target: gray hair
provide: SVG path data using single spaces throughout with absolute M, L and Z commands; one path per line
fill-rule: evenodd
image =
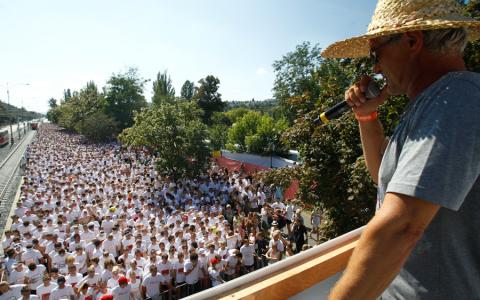
M 441 54 L 454 55 L 462 55 L 467 44 L 467 32 L 465 28 L 450 28 L 446 29 L 442 29 L 430 30 L 423 31 L 425 48 L 435 53 Z

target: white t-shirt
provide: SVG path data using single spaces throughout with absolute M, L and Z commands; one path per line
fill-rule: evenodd
M 36 269 L 32 271 L 30 270 L 26 271 L 25 277 L 30 279 L 30 281 L 29 286 L 30 290 L 35 290 L 42 284 L 44 272 L 46 271 L 46 267 L 43 265 L 37 265 Z
M 23 284 L 25 278 L 26 272 L 25 267 L 22 271 L 18 272 L 15 270 L 13 270 L 8 278 L 9 283 L 12 284 Z
M 225 272 L 226 274 L 231 275 L 235 274 L 236 270 L 237 269 L 235 269 L 238 262 L 238 258 L 234 255 L 233 256 L 229 256 L 227 259 L 227 266 Z
M 144 279 L 142 283 L 142 284 L 146 289 L 146 296 L 148 297 L 152 297 L 160 295 L 160 284 L 165 281 L 164 277 L 160 274 L 157 273 L 156 276 L 152 276 L 152 274 L 148 274 Z
M 79 255 L 76 253 L 72 256 L 74 256 L 76 264 L 78 264 L 78 271 L 81 273 L 86 273 L 87 269 L 87 265 L 86 264 L 87 258 L 86 253 L 83 253 Z
M 79 282 L 80 283 L 83 279 L 83 275 L 79 273 L 74 274 L 76 275 L 70 276 L 72 275 L 68 275 L 64 278 L 66 279 L 66 283 L 72 286 L 73 287 L 77 287 Z
M 219 285 L 222 283 L 220 275 L 220 272 L 215 269 L 216 268 L 210 267 L 209 267 L 208 271 L 210 278 L 212 282 L 212 286 L 214 287 Z
M 277 240 L 276 243 L 277 247 L 277 251 L 282 252 L 284 251 L 284 245 L 282 241 L 281 240 Z M 272 247 L 275 242 L 272 238 L 269 243 L 269 248 L 273 248 Z
M 1 295 L 0 296 L 0 300 L 15 300 L 20 298 L 21 296 L 21 291 L 24 286 L 23 284 L 17 284 L 15 285 L 10 285 L 10 290 L 5 293 Z
M 74 297 L 75 295 L 74 291 L 71 285 L 65 284 L 65 286 L 62 290 L 58 287 L 57 287 L 51 291 L 50 298 L 49 300 L 55 300 L 66 299 L 70 299 L 70 297 Z
M 157 264 L 158 272 L 164 276 L 167 281 L 171 279 L 170 272 L 171 268 L 172 270 L 172 265 L 168 260 L 165 264 L 161 262 Z
M 21 257 L 22 257 L 22 261 L 27 265 L 32 262 L 33 262 L 38 265 L 39 264 L 39 260 L 43 257 L 41 253 L 38 250 L 34 249 L 27 249 L 26 252 L 23 253 Z
M 244 266 L 252 266 L 254 263 L 254 256 L 255 250 L 254 245 L 243 245 L 240 249 L 241 254 L 242 252 L 242 261 Z
M 46 286 L 43 284 L 39 286 L 36 290 L 37 295 L 38 295 L 41 300 L 49 300 L 49 297 L 51 293 L 57 286 L 57 284 L 52 282 L 49 282 L 51 283 L 47 286 Z
M 117 247 L 118 243 L 114 240 L 115 239 L 109 240 L 108 239 L 103 242 L 103 249 L 114 256 L 114 257 L 118 256 Z
M 173 264 L 172 269 L 176 270 L 176 276 L 175 280 L 177 284 L 185 282 L 185 278 L 184 267 L 185 262 L 183 262 L 175 261 Z
M 112 295 L 113 295 L 115 300 L 130 300 L 131 287 L 130 284 L 123 288 L 117 285 L 112 291 Z
M 227 247 L 229 249 L 236 249 L 237 243 L 239 239 L 239 238 L 238 234 L 234 234 L 233 236 L 226 237 Z
M 186 261 L 184 265 L 185 278 L 185 282 L 188 284 L 194 284 L 198 282 L 200 274 L 200 263 L 198 262 L 194 268 L 193 264 L 189 261 Z M 191 270 L 193 271 L 187 275 L 186 273 Z

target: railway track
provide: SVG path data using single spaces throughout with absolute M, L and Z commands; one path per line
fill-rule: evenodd
M 18 185 L 21 179 L 20 165 L 22 161 L 26 148 L 35 135 L 36 131 L 29 131 L 26 135 L 15 147 L 0 164 L 0 235 L 3 235 L 3 232 L 14 200 Z

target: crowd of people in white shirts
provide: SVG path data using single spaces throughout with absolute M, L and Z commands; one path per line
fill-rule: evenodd
M 176 299 L 222 283 L 272 263 L 301 250 L 302 244 L 296 245 L 285 238 L 280 229 L 286 228 L 289 233 L 303 224 L 303 218 L 293 202 L 283 201 L 276 195 L 274 187 L 266 186 L 240 171 L 230 172 L 213 164 L 208 172 L 196 179 L 171 179 L 155 169 L 155 157 L 142 149 L 127 149 L 115 144 L 89 144 L 80 136 L 63 132 L 53 125 L 44 124 L 27 150 L 27 162 L 19 200 L 14 211 L 10 228 L 6 230 L 2 244 L 5 255 L 3 263 L 4 281 L 0 282 L 0 300 L 7 299 L 104 299 Z

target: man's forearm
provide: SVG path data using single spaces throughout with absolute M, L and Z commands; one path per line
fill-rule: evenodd
M 359 299 L 364 300 L 375 299 L 383 292 L 398 273 L 426 228 L 439 210 L 440 206 L 420 199 L 399 194 L 387 193 L 381 208 L 366 227 L 351 258 L 343 276 L 332 291 L 329 300 L 351 299 Z
M 378 184 L 378 175 L 379 169 L 383 154 L 383 150 L 385 142 L 385 137 L 382 125 L 378 120 L 373 121 L 365 122 L 359 122 L 360 133 L 362 144 L 363 151 L 366 163 L 367 168 L 372 177 L 373 181 Z
M 375 299 L 384 291 L 399 272 L 409 255 L 415 244 L 400 232 L 396 233 L 392 232 L 383 233 L 374 226 L 367 226 L 359 241 L 357 246 L 342 277 L 331 292 L 329 300 L 341 300 L 346 299 L 351 300 L 360 299 L 362 300 Z

